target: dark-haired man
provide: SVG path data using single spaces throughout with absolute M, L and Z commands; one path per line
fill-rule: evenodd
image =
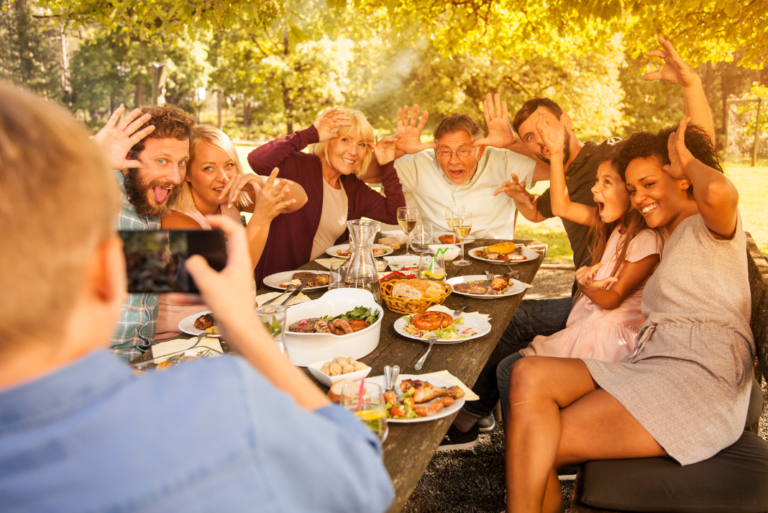
M 478 429 L 477 419 L 490 415 L 500 396 L 499 390 L 507 391 L 508 387 L 510 361 L 500 362 L 525 347 L 536 335 L 549 336 L 565 328 L 571 308 L 572 298 L 523 301 L 472 389 L 481 397 L 480 401 L 468 402 L 459 414 L 441 446 L 441 450 L 471 447 L 477 444 Z M 535 125 L 540 114 L 549 121 L 551 126 L 562 126 L 566 142 L 564 157 L 567 190 L 572 201 L 595 206 L 590 188 L 594 185 L 598 166 L 619 139 L 611 138 L 599 144 L 593 142 L 581 143 L 573 132 L 571 117 L 552 100 L 545 98 L 533 98 L 524 104 L 515 115 L 512 126 L 528 149 L 539 160 L 548 162 L 549 154 Z M 707 127 L 712 125 L 699 114 L 710 111 L 701 82 L 695 71 L 682 60 L 668 40 L 658 37 L 663 49 L 647 52 L 647 56 L 663 58 L 665 62 L 662 70 L 645 74 L 645 80 L 662 80 L 682 85 L 687 111 L 697 118 L 696 123 Z M 513 177 L 503 185 L 502 191 L 514 199 L 518 209 L 529 220 L 537 222 L 553 217 L 549 189 L 536 198 L 525 190 L 525 185 Z M 589 227 L 562 219 L 573 251 L 575 268 L 590 264 L 588 235 Z
M 114 112 L 105 126 L 94 136 L 94 140 L 108 156 L 122 191 L 122 202 L 116 225 L 118 229 L 133 230 L 160 230 L 161 218 L 169 213 L 169 206 L 180 189 L 186 174 L 186 164 L 189 158 L 189 140 L 194 122 L 184 111 L 174 106 L 166 105 L 136 109 L 120 120 L 121 116 L 125 110 L 122 106 Z M 145 347 L 154 339 L 158 308 L 158 294 L 130 294 L 124 305 L 117 330 L 112 339 L 112 348 L 119 357 L 129 360 L 139 355 L 141 351 L 140 346 Z

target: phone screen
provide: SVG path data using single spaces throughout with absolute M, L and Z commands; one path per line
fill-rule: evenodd
M 170 230 L 148 231 L 120 231 L 119 234 L 123 240 L 129 293 L 199 293 L 192 279 L 186 271 L 185 262 L 192 255 L 202 255 L 214 270 L 221 271 L 226 264 L 227 258 L 224 235 L 220 230 Z

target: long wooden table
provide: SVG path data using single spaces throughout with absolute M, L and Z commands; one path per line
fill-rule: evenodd
M 402 316 L 384 307 L 384 314 L 379 345 L 372 353 L 359 360 L 373 368 L 369 376 L 381 375 L 385 365 L 399 365 L 403 374 L 422 374 L 443 370 L 447 370 L 471 387 L 475 382 L 522 300 L 524 294 L 491 300 L 475 299 L 453 293 L 442 304 L 449 308 L 456 308 L 466 304 L 469 312 L 477 311 L 491 316 L 492 331 L 483 337 L 455 345 L 434 345 L 430 354 L 421 371 L 414 371 L 413 366 L 426 350 L 427 343 L 405 338 L 396 333 L 393 326 L 395 321 Z M 398 513 L 405 504 L 453 421 L 454 415 L 436 421 L 411 424 L 391 424 L 388 437 L 384 444 L 384 462 L 392 480 L 396 493 L 396 498 L 389 511 Z M 468 256 L 469 249 L 491 244 L 498 241 L 479 239 L 464 245 L 468 260 L 473 264 L 461 267 L 445 262 L 449 278 L 464 275 L 482 275 L 485 270 L 500 274 L 506 272 L 506 266 L 490 264 L 476 260 Z M 520 281 L 531 283 L 545 256 L 541 253 L 536 260 L 514 265 L 514 269 L 520 272 Z M 324 270 L 322 266 L 313 261 L 301 267 L 307 270 Z M 306 294 L 314 300 L 323 295 L 323 291 Z M 519 242 L 529 244 L 535 241 L 515 240 Z M 405 254 L 404 248 L 394 254 Z M 264 289 L 260 293 L 272 290 Z
M 523 298 L 524 293 L 507 298 L 488 300 L 475 299 L 455 294 L 450 295 L 442 304 L 451 309 L 467 304 L 469 313 L 475 311 L 490 315 L 492 328 L 490 333 L 480 338 L 453 345 L 435 345 L 421 371 L 416 373 L 412 367 L 427 349 L 426 343 L 404 338 L 395 333 L 393 324 L 402 315 L 390 311 L 385 307 L 379 344 L 373 353 L 359 360 L 372 367 L 371 376 L 381 375 L 385 365 L 399 365 L 403 374 L 422 374 L 443 370 L 447 370 L 471 387 L 475 382 Z M 384 462 L 394 485 L 396 497 L 389 511 L 398 513 L 404 506 L 455 417 L 450 416 L 436 421 L 408 424 L 391 424 L 388 437 L 384 444 Z M 465 245 L 467 257 L 473 264 L 461 267 L 446 263 L 448 278 L 464 275 L 482 275 L 485 270 L 500 274 L 506 271 L 506 266 L 490 264 L 473 259 L 467 256 L 470 249 L 491 244 L 499 241 L 480 239 Z M 542 251 L 537 259 L 515 265 L 514 269 L 520 271 L 520 281 L 531 283 L 545 256 Z M 325 268 L 312 261 L 300 268 L 304 270 L 324 270 Z M 325 291 L 307 292 L 311 299 L 318 299 Z M 151 351 L 133 361 L 145 361 L 151 359 Z M 268 288 L 262 288 L 258 294 L 273 291 Z M 536 241 L 516 240 L 516 242 L 529 244 Z M 393 254 L 405 254 L 404 248 Z

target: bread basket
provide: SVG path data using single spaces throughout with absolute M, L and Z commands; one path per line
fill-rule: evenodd
M 398 283 L 406 280 L 392 280 L 382 284 L 382 297 L 387 306 L 391 311 L 405 315 L 409 315 L 424 312 L 429 308 L 440 304 L 450 295 L 453 290 L 451 285 L 443 282 L 431 282 L 444 287 L 444 293 L 436 297 L 419 299 L 399 297 L 393 297 L 391 294 L 393 287 Z

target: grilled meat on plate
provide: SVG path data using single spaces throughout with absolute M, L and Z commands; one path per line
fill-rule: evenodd
M 439 397 L 450 397 L 453 399 L 460 399 L 465 395 L 463 390 L 459 386 L 454 386 L 449 388 L 437 387 L 427 382 L 416 380 L 403 380 L 400 385 L 402 393 L 406 393 L 412 386 L 415 390 L 413 397 L 416 404 L 423 403 Z

